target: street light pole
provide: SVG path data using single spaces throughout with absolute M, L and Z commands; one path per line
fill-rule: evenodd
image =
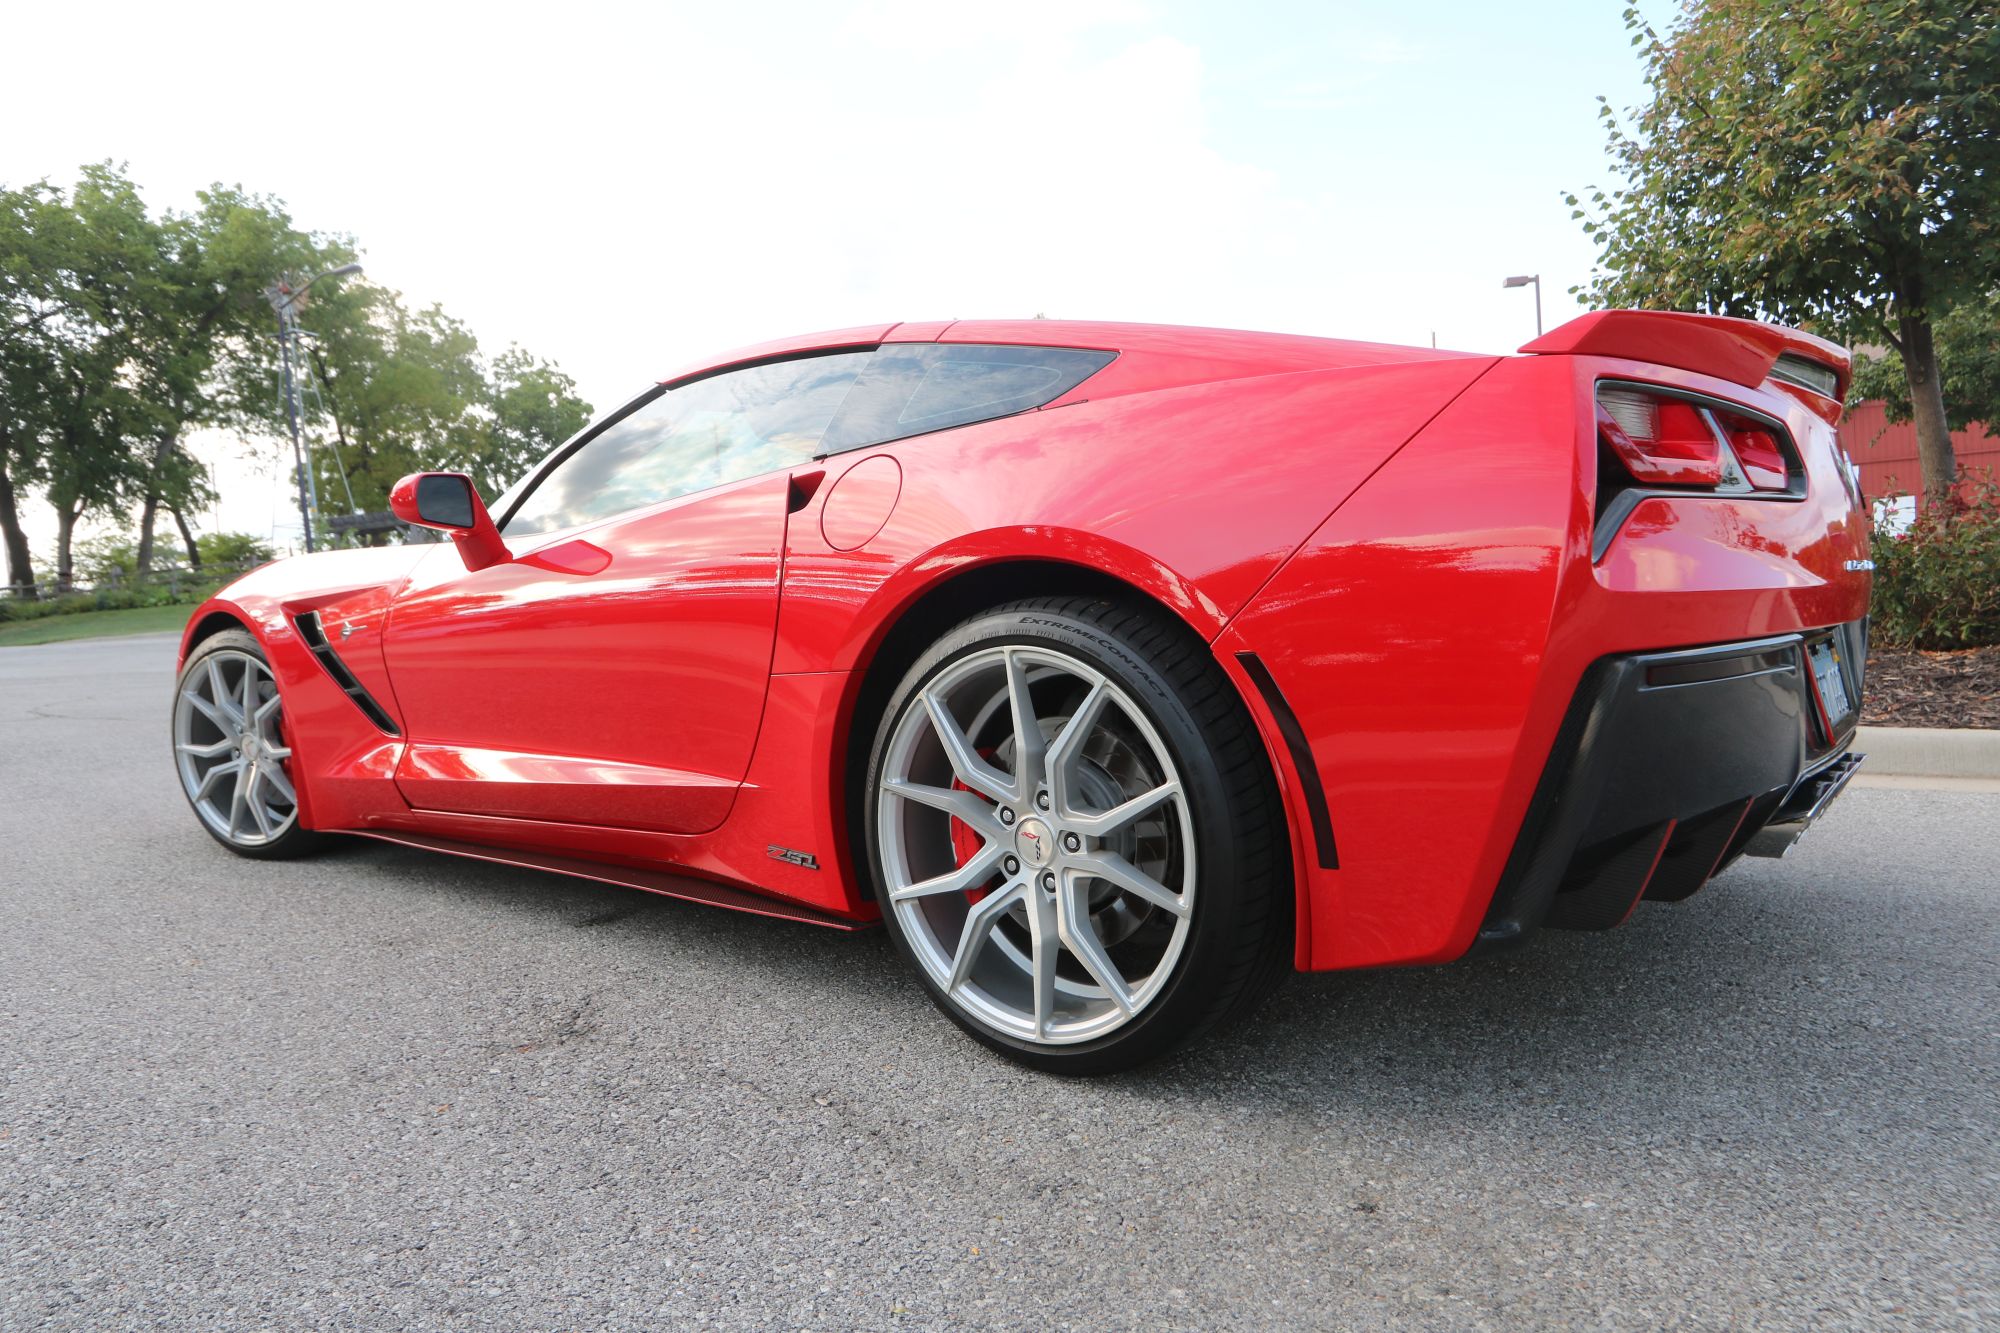
M 291 331 L 288 307 L 281 307 L 278 312 L 284 399 L 294 457 L 299 509 L 306 553 L 313 553 L 315 549 L 313 517 L 316 507 L 316 487 L 304 460 L 300 419 L 301 409 L 292 363 L 291 346 Z
M 1514 288 L 1532 284 L 1534 288 L 1536 331 L 1537 337 L 1541 337 L 1543 330 L 1540 287 L 1540 274 L 1511 276 L 1503 280 L 1503 288 Z
M 314 519 L 317 511 L 316 482 L 306 461 L 302 432 L 303 408 L 293 349 L 298 333 L 297 313 L 307 290 L 321 278 L 336 277 L 361 272 L 360 263 L 348 263 L 322 273 L 295 288 L 282 278 L 264 292 L 278 317 L 284 398 L 296 469 L 298 500 L 305 549 L 308 554 L 315 551 Z

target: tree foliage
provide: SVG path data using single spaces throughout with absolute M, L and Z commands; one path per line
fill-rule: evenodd
M 1888 343 L 1902 355 L 1932 494 L 1948 489 L 1953 471 L 1932 339 L 1932 323 L 2000 283 L 2000 49 L 2000 10 L 1989 0 L 1824 0 L 1800 6 L 1778 0 L 1707 0 L 1684 8 L 1664 36 L 1629 9 L 1625 19 L 1644 58 L 1652 98 L 1625 124 L 1604 106 L 1611 160 L 1622 184 L 1570 202 L 1600 245 L 1599 265 L 1586 293 L 1599 304 L 1706 310 L 1795 324 L 1851 341 Z
M 250 534 L 235 532 L 215 532 L 203 534 L 198 538 L 198 555 L 203 566 L 213 566 L 229 569 L 240 569 L 265 563 L 275 558 L 275 550 L 269 543 Z
M 143 578 L 148 572 L 139 568 L 137 536 L 129 531 L 81 539 L 76 543 L 74 558 L 78 582 L 92 586 L 117 585 Z M 237 532 L 216 532 L 199 535 L 193 557 L 184 567 L 195 570 L 239 572 L 272 560 L 276 553 L 270 544 L 254 535 Z
M 72 581 L 77 531 L 87 518 L 137 519 L 131 572 L 142 577 L 155 561 L 155 528 L 161 512 L 172 514 L 191 564 L 206 558 L 187 518 L 215 499 L 208 472 L 188 446 L 198 432 L 229 429 L 259 452 L 288 458 L 290 447 L 278 381 L 277 321 L 263 290 L 283 275 L 297 281 L 347 262 L 359 252 L 352 240 L 299 229 L 280 201 L 220 184 L 198 194 L 193 209 L 154 214 L 121 167 L 104 162 L 85 167 L 68 190 L 45 181 L 0 190 L 0 516 L 10 584 L 35 584 L 20 505 L 37 493 L 57 512 L 57 582 Z M 495 490 L 587 420 L 590 411 L 562 371 L 516 347 L 486 361 L 471 330 L 436 307 L 411 312 L 397 294 L 357 278 L 316 286 L 302 318 L 312 352 L 297 369 L 309 384 L 307 424 L 323 506 L 383 509 L 388 488 L 404 472 L 437 468 L 464 469 Z
M 392 290 L 352 280 L 305 311 L 300 321 L 311 337 L 303 373 L 312 379 L 305 420 L 313 436 L 316 477 L 322 508 L 338 513 L 351 505 L 362 511 L 385 509 L 389 487 L 408 472 L 429 469 L 467 471 L 486 495 L 495 495 L 553 446 L 586 424 L 591 407 L 576 395 L 574 382 L 556 367 L 512 346 L 488 362 L 468 326 L 434 306 L 412 312 Z
M 72 543 L 77 524 L 90 511 L 113 508 L 130 495 L 136 472 L 126 442 L 149 427 L 147 407 L 128 373 L 134 321 L 151 295 L 148 259 L 155 237 L 143 204 L 120 172 L 103 166 L 87 168 L 66 200 L 38 191 L 27 207 L 32 230 L 0 237 L 0 244 L 19 247 L 3 261 L 12 271 L 10 324 L 19 329 L 19 360 L 9 357 L 5 394 L 11 405 L 7 415 L 19 428 L 19 468 L 41 484 L 58 520 L 57 581 L 66 588 L 72 579 Z M 0 511 L 12 547 L 19 517 Z
M 1958 307 L 1935 323 L 1935 336 L 1948 426 L 1955 431 L 1979 422 L 2000 433 L 2000 290 Z M 1859 358 L 1849 396 L 1852 403 L 1881 398 L 1891 422 L 1909 422 L 1913 414 L 1906 373 L 1900 356 L 1892 349 L 1884 355 Z
M 149 297 L 134 318 L 133 374 L 154 420 L 141 460 L 139 566 L 142 573 L 151 565 L 155 520 L 162 505 L 180 512 L 211 499 L 203 469 L 186 451 L 188 434 L 239 416 L 228 396 L 229 365 L 267 366 L 274 358 L 271 311 L 261 292 L 277 273 L 339 264 L 354 258 L 353 246 L 343 238 L 316 238 L 296 229 L 280 202 L 219 185 L 199 194 L 193 211 L 167 214 L 158 225 Z

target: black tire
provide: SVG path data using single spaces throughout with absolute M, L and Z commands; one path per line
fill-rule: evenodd
M 1246 1014 L 1289 969 L 1294 900 L 1286 826 L 1267 754 L 1237 693 L 1199 637 L 1164 613 L 1143 604 L 1073 596 L 1020 600 L 974 616 L 944 634 L 912 664 L 886 706 L 869 758 L 864 816 L 870 873 L 890 936 L 937 1006 L 974 1038 L 1016 1061 L 1044 1071 L 1083 1075 L 1117 1071 L 1145 1062 Z M 1024 1040 L 996 1029 L 963 1011 L 923 967 L 890 902 L 877 810 L 888 752 L 899 721 L 928 683 L 958 661 L 1007 644 L 1049 649 L 1083 661 L 1120 687 L 1151 723 L 1179 774 L 1195 832 L 1196 886 L 1186 939 L 1167 979 L 1144 1008 L 1102 1037 L 1063 1045 Z
M 267 841 L 246 843 L 228 837 L 203 816 L 181 773 L 180 756 L 175 750 L 176 779 L 199 825 L 226 849 L 245 858 L 261 860 L 283 860 L 310 854 L 326 846 L 326 836 L 305 827 L 295 813 L 288 827 Z M 179 745 L 178 724 L 181 697 L 198 673 L 206 673 L 210 660 L 220 655 L 248 656 L 262 665 L 276 688 L 276 674 L 270 671 L 268 659 L 254 636 L 243 630 L 220 631 L 203 640 L 189 656 L 176 682 L 174 710 L 170 717 L 170 743 Z M 283 727 L 283 706 L 280 702 L 277 721 Z

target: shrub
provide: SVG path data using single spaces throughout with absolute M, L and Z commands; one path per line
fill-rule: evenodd
M 1872 552 L 1875 563 L 1871 634 L 1880 641 L 1896 646 L 1926 649 L 1948 649 L 2000 645 L 2000 487 L 1987 483 L 1963 489 L 1955 512 L 1943 522 L 1927 508 L 1906 534 L 1877 533 Z
M 269 542 L 245 533 L 221 532 L 204 534 L 197 538 L 197 548 L 204 564 L 243 569 L 269 562 L 275 558 L 275 550 Z
M 217 579 L 191 580 L 184 575 L 178 581 L 178 594 L 172 581 L 158 580 L 131 586 L 114 587 L 31 600 L 10 597 L 0 598 L 0 624 L 38 619 L 50 616 L 104 610 L 119 610 L 182 604 L 192 605 L 208 600 L 223 584 Z
M 137 541 L 129 536 L 112 534 L 83 540 L 76 544 L 74 559 L 76 582 L 89 585 L 129 581 L 136 576 L 137 560 Z

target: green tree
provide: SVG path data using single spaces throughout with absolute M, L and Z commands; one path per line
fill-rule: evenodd
M 300 322 L 314 336 L 306 368 L 320 391 L 308 404 L 307 422 L 315 437 L 314 471 L 323 504 L 370 510 L 386 509 L 388 489 L 404 474 L 422 470 L 466 470 L 488 496 L 496 494 L 543 454 L 588 422 L 591 406 L 576 395 L 574 381 L 553 365 L 513 346 L 487 364 L 469 327 L 434 306 L 412 313 L 397 294 L 366 282 L 351 281 L 307 310 Z
M 73 550 L 78 523 L 88 512 L 118 510 L 133 492 L 139 477 L 139 463 L 129 444 L 151 423 L 143 407 L 118 378 L 123 349 L 107 339 L 66 359 L 47 387 L 50 404 L 45 424 L 48 442 L 44 475 L 47 500 L 55 510 L 57 523 L 56 580 L 59 590 L 68 590 L 74 581 Z
M 68 196 L 65 218 L 51 215 L 61 196 L 38 190 L 45 230 L 41 257 L 50 267 L 23 278 L 19 284 L 20 312 L 43 314 L 33 335 L 21 338 L 23 381 L 8 386 L 9 418 L 17 420 L 47 495 L 57 517 L 57 584 L 66 589 L 73 582 L 72 549 L 77 523 L 88 512 L 116 507 L 131 493 L 137 470 L 131 443 L 150 429 L 153 415 L 134 386 L 132 330 L 138 313 L 153 296 L 157 250 L 153 226 L 135 189 L 114 167 L 87 166 Z
M 1978 422 L 2000 429 L 2000 289 L 1959 306 L 1937 321 L 1934 330 L 1947 423 L 1954 432 Z M 1908 423 L 1914 416 L 1903 359 L 1892 350 L 1883 356 L 1860 358 L 1850 392 L 1850 401 L 1883 400 L 1890 421 Z
M 294 227 L 281 203 L 218 184 L 199 194 L 194 211 L 168 214 L 157 227 L 158 261 L 148 300 L 135 314 L 135 356 L 140 392 L 157 419 L 144 455 L 137 550 L 140 573 L 152 567 L 158 512 L 167 507 L 185 530 L 183 512 L 210 499 L 204 469 L 184 448 L 188 433 L 247 414 L 228 394 L 247 377 L 228 372 L 231 361 L 264 372 L 275 358 L 274 317 L 261 292 L 281 272 L 347 261 L 353 252 L 344 242 L 322 243 Z M 249 413 L 264 410 L 269 396 L 260 394 Z
M 323 272 L 355 257 L 352 242 L 302 232 L 277 200 L 218 185 L 200 194 L 194 210 L 153 216 L 121 167 L 102 162 L 85 168 L 68 192 L 46 182 L 0 192 L 0 515 L 10 583 L 33 585 L 32 561 L 18 515 L 21 496 L 39 490 L 57 511 L 57 580 L 67 587 L 73 576 L 75 533 L 88 514 L 138 510 L 133 572 L 143 576 L 154 564 L 158 515 L 171 513 L 193 566 L 205 558 L 186 515 L 214 499 L 206 469 L 186 446 L 192 432 L 222 426 L 286 448 L 289 427 L 279 393 L 275 317 L 262 292 L 281 276 Z M 385 508 L 388 488 L 404 473 L 434 468 L 463 469 L 494 490 L 587 420 L 589 409 L 559 369 L 513 347 L 488 365 L 470 329 L 435 306 L 412 312 L 394 292 L 351 279 L 315 287 L 300 314 L 311 341 L 297 372 L 310 387 L 306 417 L 319 493 L 329 508 Z
M 43 182 L 20 189 L 0 190 L 0 536 L 4 536 L 8 584 L 24 596 L 34 597 L 35 579 L 31 555 L 20 517 L 20 501 L 44 478 L 47 435 L 45 386 L 53 375 L 65 326 L 83 313 L 84 295 L 71 279 L 77 245 L 77 222 L 58 190 Z
M 495 358 L 487 376 L 485 406 L 488 416 L 487 435 L 474 475 L 488 499 L 508 487 L 554 447 L 583 428 L 591 420 L 592 406 L 575 393 L 575 381 L 552 363 L 536 358 L 518 346 L 512 346 Z
M 1955 474 L 1934 333 L 1935 323 L 2000 281 L 2000 9 L 1963 0 L 1821 0 L 1806 6 L 1774 0 L 1705 0 L 1685 8 L 1664 38 L 1629 8 L 1625 19 L 1645 57 L 1651 101 L 1637 110 L 1629 132 L 1603 107 L 1619 188 L 1592 191 L 1585 229 L 1600 241 L 1599 266 L 1586 291 L 1599 304 L 1711 310 L 1803 325 L 1848 341 L 1886 342 L 1901 356 L 1927 491 L 1935 500 L 1948 496 Z
M 139 569 L 137 538 L 129 530 L 76 541 L 74 555 L 75 574 L 85 584 L 128 583 L 146 578 L 150 572 Z M 190 557 L 188 567 L 197 572 L 207 566 L 229 571 L 245 570 L 276 558 L 271 544 L 250 534 L 234 532 L 205 533 L 198 536 L 184 532 Z
M 75 546 L 74 559 L 76 574 L 81 582 L 91 585 L 129 582 L 136 576 L 136 545 L 130 533 L 113 533 L 78 541 Z

